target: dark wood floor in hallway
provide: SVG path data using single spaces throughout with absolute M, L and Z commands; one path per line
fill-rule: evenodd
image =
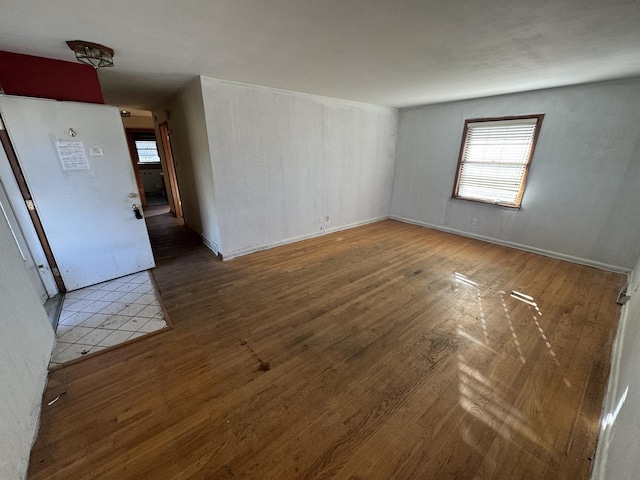
M 32 451 L 29 479 L 458 479 L 588 479 L 595 447 L 612 343 L 619 315 L 616 297 L 624 276 L 389 220 L 222 262 L 167 214 L 148 218 L 157 264 L 155 279 L 175 329 L 53 372 L 44 397 L 40 433 Z M 66 394 L 50 406 L 46 404 L 64 390 Z

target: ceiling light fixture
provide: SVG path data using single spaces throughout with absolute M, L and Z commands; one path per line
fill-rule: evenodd
M 70 49 L 73 50 L 78 61 L 92 66 L 96 69 L 113 66 L 113 60 L 114 50 L 99 44 L 78 40 L 66 42 Z

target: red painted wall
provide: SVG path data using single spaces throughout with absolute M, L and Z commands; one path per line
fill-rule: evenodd
M 83 64 L 14 53 L 4 51 L 0 51 L 0 86 L 6 94 L 54 99 L 61 100 L 105 104 L 97 73 L 93 67 Z

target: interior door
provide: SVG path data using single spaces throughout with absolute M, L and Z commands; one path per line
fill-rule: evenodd
M 67 290 L 73 290 L 150 268 L 155 266 L 144 219 L 136 217 L 133 206 L 140 203 L 123 128 L 118 109 L 110 106 L 17 97 L 0 96 L 0 111 L 49 243 Z

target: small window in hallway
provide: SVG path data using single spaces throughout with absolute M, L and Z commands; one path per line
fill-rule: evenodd
M 138 165 L 155 164 L 159 164 L 160 160 L 155 135 L 154 133 L 149 134 L 145 133 L 133 132 L 132 137 L 136 150 L 138 158 Z

